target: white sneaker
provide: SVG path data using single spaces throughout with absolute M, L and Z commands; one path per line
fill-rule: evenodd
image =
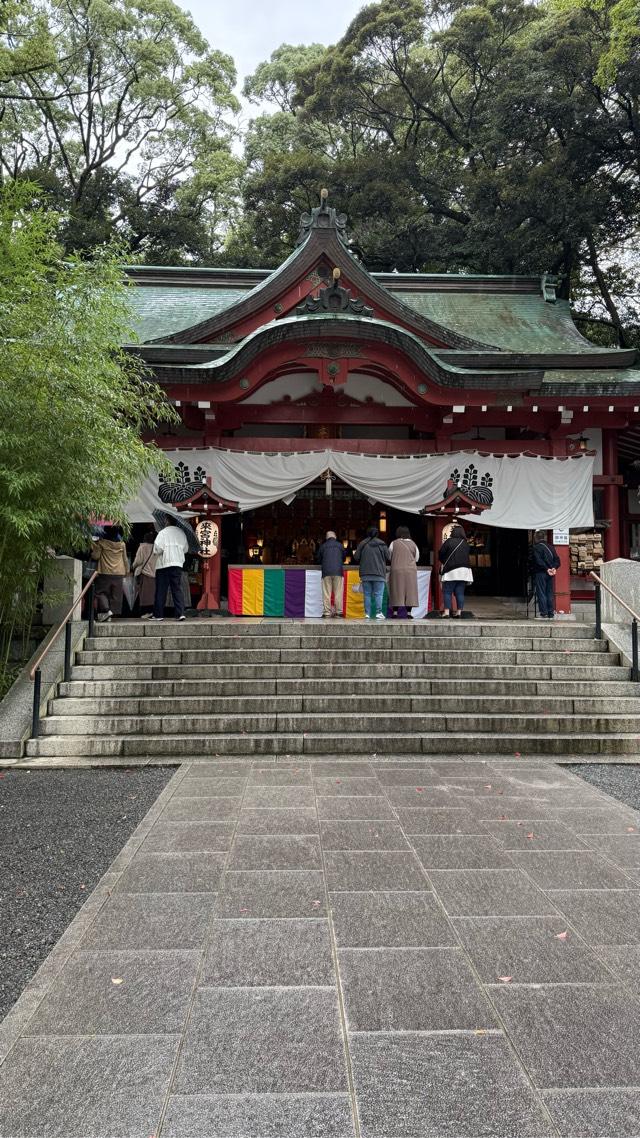
M 181 622 L 186 620 L 186 616 L 184 615 L 182 615 L 177 618 L 176 619 L 177 622 Z
M 142 620 L 148 620 L 153 619 L 152 614 L 148 613 L 144 614 L 142 614 L 140 618 Z
M 105 613 L 98 613 L 97 620 L 102 623 L 102 622 L 106 622 L 110 621 L 113 615 L 112 611 L 110 610 Z
M 151 618 L 153 621 L 160 622 L 164 620 L 164 617 L 158 617 L 152 616 Z
M 370 615 L 369 613 L 365 613 L 364 619 L 368 620 L 371 619 Z
M 386 616 L 382 613 L 377 613 L 375 619 L 378 620 L 386 620 Z

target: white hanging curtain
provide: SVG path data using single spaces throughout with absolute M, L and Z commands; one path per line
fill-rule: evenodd
M 211 448 L 166 452 L 187 482 L 196 469 L 202 469 L 210 479 L 215 493 L 239 503 L 241 511 L 252 510 L 291 497 L 328 470 L 368 498 L 408 513 L 418 513 L 425 505 L 441 501 L 450 477 L 464 486 L 487 486 L 493 495 L 492 506 L 481 515 L 483 524 L 512 529 L 563 529 L 594 525 L 592 492 L 593 456 L 581 455 L 568 459 L 547 459 L 523 456 L 484 456 L 478 452 L 459 452 L 403 458 L 379 457 L 330 451 L 283 453 L 238 452 Z M 149 478 L 126 510 L 131 522 L 148 522 L 159 504 L 157 478 Z

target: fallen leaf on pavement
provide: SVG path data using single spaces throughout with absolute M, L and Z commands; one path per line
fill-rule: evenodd
M 512 978 L 512 976 L 501 976 L 497 978 L 502 982 L 507 983 L 511 982 Z
M 111 980 L 112 984 L 118 986 L 116 985 L 121 985 L 124 981 L 123 982 L 123 978 L 117 977 L 112 977 Z
M 566 931 L 560 932 L 561 933 L 555 935 L 555 939 L 566 940 L 568 936 L 568 931 L 564 930 Z

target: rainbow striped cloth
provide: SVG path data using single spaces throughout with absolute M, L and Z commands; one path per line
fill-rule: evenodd
M 318 618 L 322 616 L 323 608 L 320 569 L 309 569 L 293 567 L 229 567 L 228 576 L 228 605 L 230 615 L 302 618 Z M 359 588 L 360 579 L 357 567 L 345 567 L 342 614 L 347 619 L 364 619 L 363 595 Z M 423 617 L 428 610 L 430 579 L 430 569 L 418 569 L 419 606 L 412 611 L 415 618 Z M 388 596 L 385 588 L 382 611 L 386 611 Z
M 302 617 L 321 617 L 323 611 L 320 569 L 289 568 L 264 566 L 259 568 L 230 568 L 228 574 L 228 602 L 230 615 L 304 618 Z

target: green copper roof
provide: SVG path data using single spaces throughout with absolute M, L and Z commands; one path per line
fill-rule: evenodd
M 532 294 L 495 294 L 460 292 L 395 292 L 398 298 L 422 315 L 456 332 L 503 349 L 524 352 L 598 352 L 598 347 L 581 337 L 571 318 L 568 302 L 560 300 L 551 304 Z M 186 287 L 168 285 L 133 285 L 129 291 L 135 331 L 142 342 L 163 338 L 213 317 L 247 295 L 248 288 Z
M 191 287 L 133 285 L 128 291 L 133 313 L 133 326 L 139 338 L 143 342 L 165 336 L 193 326 L 201 321 L 212 317 L 232 306 L 234 302 L 246 295 L 247 289 L 223 289 L 203 287 Z
M 629 395 L 640 391 L 640 369 L 630 367 L 617 370 L 609 369 L 547 369 L 544 374 L 543 388 L 555 394 L 588 395 L 627 393 L 624 389 L 629 388 Z
M 431 320 L 456 332 L 499 348 L 522 352 L 598 352 L 598 347 L 583 338 L 572 321 L 568 302 L 559 300 L 551 304 L 536 294 L 477 293 L 445 291 L 395 292 L 407 305 Z

